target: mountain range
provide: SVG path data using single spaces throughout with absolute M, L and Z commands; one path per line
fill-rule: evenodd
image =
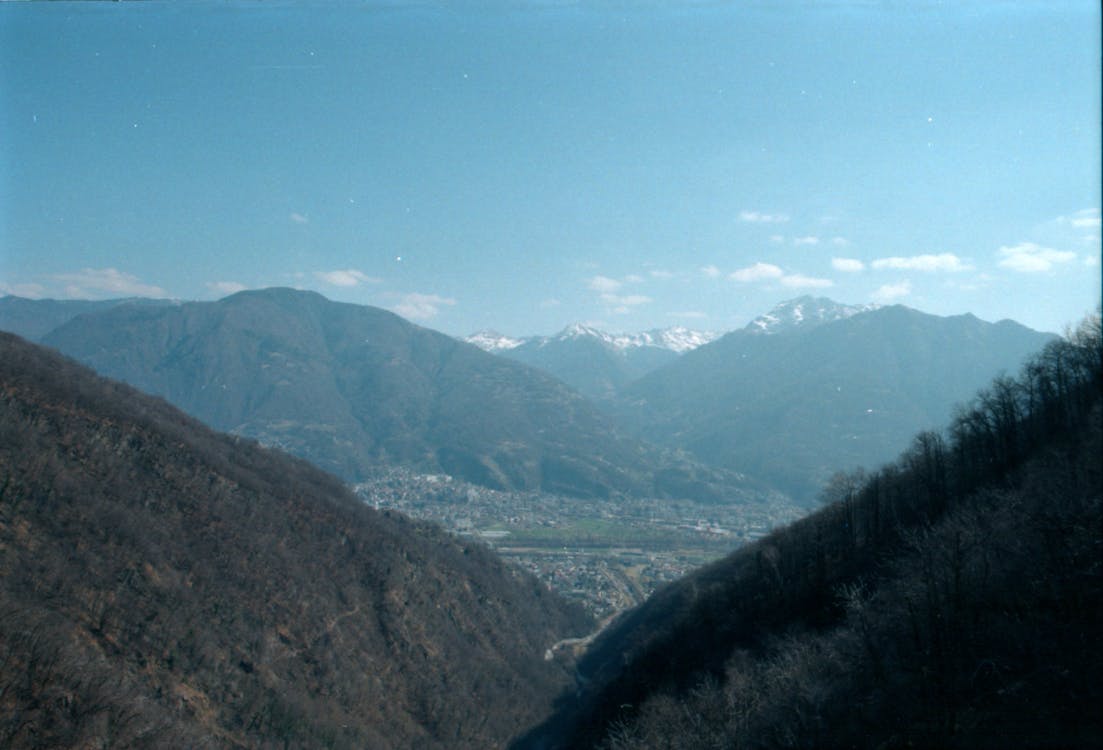
M 238 293 L 217 302 L 176 303 L 144 300 L 89 303 L 0 299 L 0 323 L 32 335 L 106 374 L 168 399 L 211 425 L 287 449 L 353 482 L 391 464 L 450 475 L 497 489 L 541 490 L 588 497 L 622 494 L 747 500 L 766 485 L 809 504 L 833 472 L 882 463 L 903 448 L 915 430 L 930 428 L 947 420 L 956 404 L 1001 370 L 1011 370 L 1052 338 L 1006 320 L 992 325 L 969 316 L 938 317 L 900 306 L 847 305 L 808 296 L 781 303 L 743 328 L 719 337 L 682 328 L 615 335 L 577 324 L 555 335 L 514 339 L 486 334 L 469 337 L 478 347 L 409 323 L 378 308 L 334 303 L 314 293 L 271 289 Z
M 904 449 L 915 431 L 936 428 L 950 419 L 954 408 L 1001 371 L 1013 371 L 1054 337 L 1008 321 L 986 323 L 971 315 L 940 317 L 897 305 L 870 309 L 835 306 L 805 299 L 791 303 L 632 382 L 621 390 L 615 409 L 622 422 L 646 440 L 683 449 L 714 466 L 737 467 L 808 503 L 835 471 L 880 465 Z
M 235 436 L 216 433 L 169 405 L 95 373 L 56 353 L 3 332 L 0 348 L 0 747 L 268 748 L 279 747 L 483 748 L 501 745 L 528 720 L 536 720 L 570 679 L 565 669 L 543 658 L 547 647 L 561 638 L 586 634 L 591 618 L 482 546 L 390 512 L 371 510 L 336 479 L 301 460 Z
M 713 341 L 719 334 L 678 327 L 659 329 L 633 334 L 611 334 L 583 324 L 574 324 L 551 336 L 533 336 L 517 339 L 486 331 L 467 336 L 465 340 L 486 350 L 546 371 L 575 388 L 584 395 L 597 402 L 613 399 L 625 385 L 676 359 L 679 355 Z
M 617 336 L 576 324 L 555 336 L 505 340 L 484 335 L 479 339 L 485 348 L 545 370 L 587 395 L 627 430 L 649 442 L 684 451 L 709 464 L 754 476 L 809 505 L 834 471 L 879 465 L 902 450 L 916 430 L 932 428 L 949 420 L 953 407 L 1002 370 L 1013 370 L 1054 337 L 1011 322 L 987 323 L 969 315 L 940 317 L 899 306 L 847 305 L 822 297 L 802 296 L 779 304 L 738 330 L 720 336 L 677 329 L 674 346 L 660 346 L 662 332 Z
M 534 490 L 588 497 L 622 494 L 745 499 L 747 484 L 728 472 L 708 468 L 621 434 L 611 419 L 576 392 L 549 375 L 408 322 L 379 308 L 332 302 L 315 293 L 284 289 L 241 292 L 218 301 L 162 305 L 122 304 L 78 315 L 41 338 L 43 342 L 114 378 L 164 398 L 212 426 L 280 447 L 348 480 L 357 482 L 382 466 L 401 465 L 432 474 L 441 472 L 495 489 Z

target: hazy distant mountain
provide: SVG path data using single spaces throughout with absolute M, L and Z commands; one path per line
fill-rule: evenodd
M 1053 337 L 1008 321 L 991 324 L 970 316 L 940 317 L 897 306 L 862 311 L 825 300 L 802 299 L 783 304 L 757 322 L 691 352 L 626 387 L 617 412 L 646 439 L 686 449 L 714 465 L 732 467 L 763 478 L 809 501 L 835 470 L 880 464 L 903 449 L 914 432 L 947 422 L 953 408 L 1001 370 L 1012 370 Z
M 438 472 L 499 489 L 539 489 L 571 495 L 602 496 L 617 492 L 647 495 L 722 496 L 710 484 L 720 476 L 617 434 L 610 421 L 583 398 L 550 376 L 409 322 L 378 308 L 334 303 L 317 294 L 286 289 L 242 292 L 216 302 L 194 302 L 172 307 L 125 305 L 76 318 L 49 334 L 43 341 L 111 376 L 163 397 L 213 426 L 282 447 L 348 479 L 360 479 L 382 464 L 398 464 Z
M 39 340 L 50 331 L 77 316 L 89 312 L 101 311 L 122 304 L 168 305 L 174 303 L 168 300 L 158 300 L 142 298 L 132 298 L 97 301 L 83 300 L 57 300 L 49 299 L 35 300 L 8 295 L 0 298 L 0 330 L 8 331 L 31 340 Z
M 330 475 L 283 453 L 212 431 L 163 402 L 103 378 L 52 351 L 0 333 L 0 656 L 0 743 L 3 747 L 266 748 L 496 748 L 550 705 L 570 677 L 543 653 L 560 638 L 586 634 L 591 618 L 484 548 L 394 513 L 373 511 Z
M 659 329 L 633 334 L 612 334 L 581 324 L 574 324 L 552 336 L 536 336 L 520 339 L 505 337 L 493 332 L 480 332 L 464 339 L 485 349 L 549 372 L 590 398 L 600 401 L 612 398 L 628 383 L 672 361 L 682 354 L 717 338 L 719 334 L 678 327 Z

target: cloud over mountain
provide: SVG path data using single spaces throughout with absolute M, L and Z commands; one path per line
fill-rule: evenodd
M 77 272 L 57 274 L 51 278 L 64 285 L 66 296 L 73 298 L 85 298 L 90 299 L 114 296 L 131 296 L 164 297 L 168 296 L 167 292 L 159 286 L 144 283 L 135 275 L 113 268 L 84 268 Z

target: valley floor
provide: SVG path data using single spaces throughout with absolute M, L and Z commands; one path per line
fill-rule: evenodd
M 765 503 L 704 504 L 688 501 L 624 498 L 589 500 L 537 493 L 500 492 L 473 485 L 442 475 L 420 475 L 400 469 L 356 486 L 357 493 L 371 506 L 397 510 L 413 517 L 437 522 L 454 533 L 482 540 L 507 560 L 529 570 L 557 592 L 582 602 L 593 615 L 601 619 L 641 602 L 657 588 L 803 515 L 802 509 L 780 497 Z

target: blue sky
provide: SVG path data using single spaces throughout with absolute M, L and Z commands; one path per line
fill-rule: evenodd
M 678 325 L 717 330 L 736 328 L 781 300 L 812 293 L 847 302 L 897 302 L 938 314 L 972 312 L 988 321 L 1011 317 L 1038 329 L 1059 330 L 1094 308 L 1100 298 L 1100 19 L 1098 2 L 838 2 L 688 3 L 112 3 L 0 4 L 0 291 L 34 297 L 102 298 L 135 295 L 211 300 L 244 287 L 291 286 L 314 289 L 334 299 L 386 307 L 424 325 L 458 335 L 489 327 L 513 335 L 553 332 L 576 320 L 623 332 Z

